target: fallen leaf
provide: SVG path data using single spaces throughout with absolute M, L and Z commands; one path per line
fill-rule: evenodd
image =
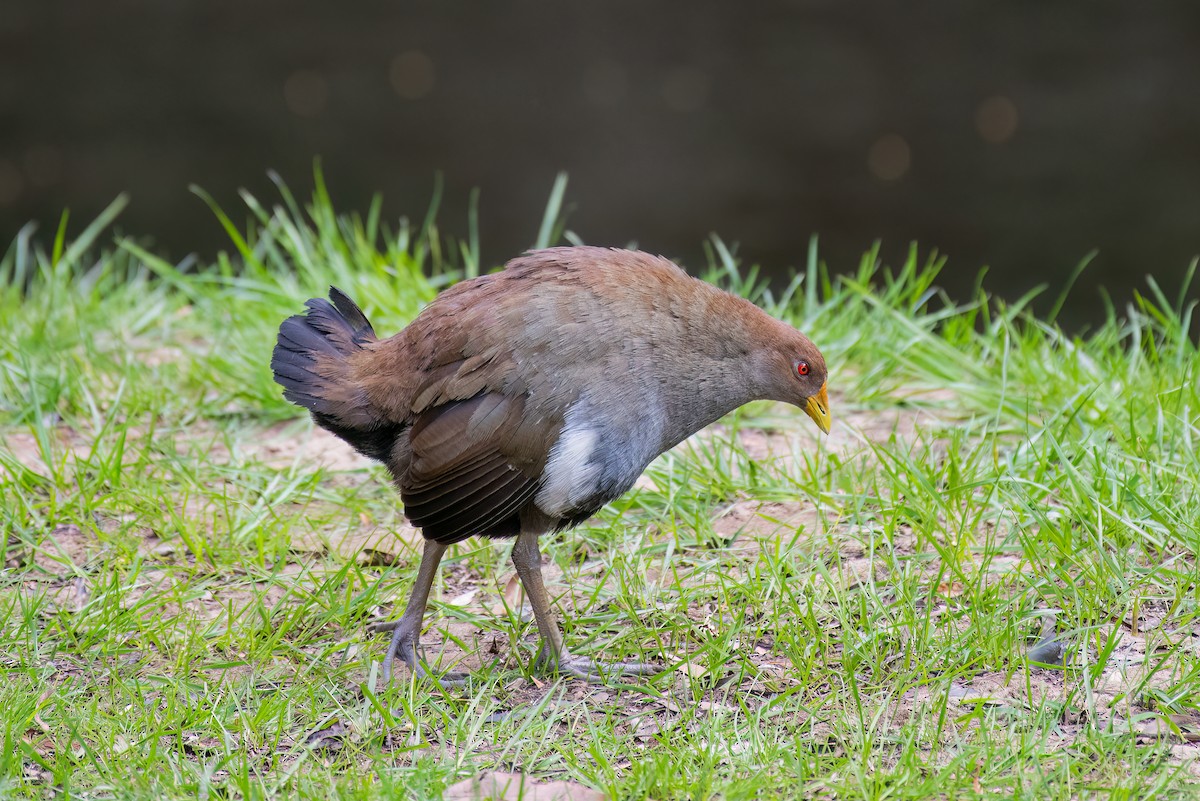
M 633 736 L 639 739 L 643 740 L 651 738 L 662 731 L 662 727 L 659 721 L 652 715 L 633 717 L 629 722 L 630 728 L 633 729 Z
M 472 602 L 478 593 L 478 588 L 467 591 L 449 600 L 448 603 L 455 606 L 466 607 Z
M 1141 721 L 1136 724 L 1131 723 L 1130 728 L 1134 731 L 1137 741 L 1144 743 L 1171 737 L 1173 733 L 1170 724 L 1165 720 L 1157 716 L 1152 716 L 1147 719 Z
M 448 801 L 607 801 L 608 796 L 601 792 L 585 786 L 565 781 L 538 783 L 526 775 L 493 771 L 459 782 L 445 789 L 442 798 Z
M 337 750 L 341 748 L 346 735 L 345 726 L 339 721 L 334 721 L 331 725 L 313 732 L 306 737 L 305 744 L 311 748 L 316 749 Z
M 514 573 L 507 580 L 501 593 L 501 599 L 488 610 L 495 615 L 504 615 L 510 610 L 520 611 L 525 601 L 524 590 L 518 575 Z
M 940 583 L 937 587 L 937 593 L 945 597 L 952 598 L 962 595 L 964 591 L 963 583 L 955 581 L 956 582 L 946 582 Z
M 1061 718 L 1063 723 L 1070 725 L 1078 725 L 1086 722 L 1089 717 L 1086 709 L 1081 708 L 1079 709 L 1071 707 L 1064 707 Z
M 506 582 L 502 595 L 509 608 L 520 609 L 525 602 L 525 596 L 524 587 L 518 576 L 514 574 Z
M 170 556 L 174 554 L 178 551 L 178 547 L 176 543 L 172 541 L 165 542 L 162 542 L 155 546 L 152 551 L 155 555 L 162 556 Z

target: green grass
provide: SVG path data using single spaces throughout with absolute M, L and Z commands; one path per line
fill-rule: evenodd
M 505 544 L 470 540 L 451 551 L 433 594 L 425 655 L 446 667 L 461 659 L 477 678 L 467 690 L 443 692 L 401 674 L 384 687 L 377 664 L 386 640 L 363 635 L 367 621 L 397 615 L 414 572 L 417 542 L 379 468 L 337 452 L 282 398 L 267 369 L 277 323 L 334 282 L 360 301 L 380 332 L 395 332 L 456 275 L 481 271 L 477 235 L 457 246 L 438 234 L 434 204 L 421 226 L 384 226 L 376 204 L 362 217 L 336 215 L 321 184 L 305 208 L 281 185 L 276 209 L 247 196 L 242 225 L 215 208 L 235 251 L 211 264 L 170 264 L 107 231 L 122 203 L 82 230 L 65 224 L 45 247 L 24 230 L 0 262 L 0 666 L 0 795 L 137 798 L 434 797 L 455 781 L 493 769 L 585 784 L 618 799 L 751 798 L 1194 797 L 1200 715 L 1198 361 L 1190 307 L 1149 283 L 1147 294 L 1078 337 L 986 294 L 956 305 L 935 289 L 941 260 L 917 254 L 890 272 L 870 252 L 849 276 L 830 275 L 812 248 L 794 282 L 774 291 L 715 237 L 703 272 L 811 334 L 830 362 L 835 432 L 826 440 L 796 408 L 754 404 L 655 462 L 640 487 L 581 528 L 544 543 L 568 641 L 577 652 L 657 660 L 664 674 L 613 688 L 529 675 L 536 630 L 503 592 L 512 574 Z M 1040 637 L 1059 637 L 1066 664 L 1041 668 L 1027 654 Z M 563 238 L 561 183 L 536 234 L 541 243 Z

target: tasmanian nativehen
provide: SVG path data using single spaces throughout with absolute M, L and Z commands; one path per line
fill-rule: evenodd
M 660 669 L 644 663 L 605 664 L 567 652 L 543 583 L 538 537 L 579 523 L 630 489 L 652 459 L 744 403 L 764 398 L 798 405 L 827 434 L 830 426 L 826 362 L 809 338 L 746 301 L 690 276 L 668 260 L 640 252 L 592 247 L 566 247 L 533 251 L 511 261 L 504 270 L 460 283 L 439 294 L 401 333 L 380 340 L 358 305 L 332 286 L 329 300 L 310 299 L 305 313 L 283 321 L 270 365 L 288 400 L 309 410 L 317 423 L 389 469 L 403 501 L 405 515 L 425 538 L 421 564 L 406 610 L 398 621 L 374 627 L 395 632 L 384 660 L 385 678 L 395 657 L 423 676 L 417 649 L 430 586 L 447 546 L 473 536 L 516 537 L 511 558 L 531 605 L 542 642 L 535 666 L 595 681 L 609 675 L 652 673 Z

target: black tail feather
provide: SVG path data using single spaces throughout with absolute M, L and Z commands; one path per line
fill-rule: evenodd
M 330 301 L 319 298 L 307 300 L 305 314 L 290 317 L 281 324 L 271 363 L 275 381 L 283 387 L 286 399 L 310 411 L 318 424 L 345 440 L 367 457 L 383 460 L 390 451 L 399 428 L 371 406 L 365 392 L 355 378 L 349 358 L 377 337 L 372 326 L 356 303 L 335 287 L 330 287 Z
M 329 291 L 330 300 L 345 322 L 354 329 L 354 336 L 356 340 L 366 341 L 377 339 L 373 327 L 359 306 L 348 296 L 335 286 L 330 286 Z

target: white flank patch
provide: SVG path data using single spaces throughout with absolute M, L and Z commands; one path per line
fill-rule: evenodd
M 573 425 L 571 409 L 567 412 L 565 428 L 552 449 L 544 472 L 545 482 L 535 498 L 536 505 L 551 517 L 561 517 L 581 500 L 594 492 L 600 466 L 588 463 L 595 447 L 598 435 L 595 431 Z

